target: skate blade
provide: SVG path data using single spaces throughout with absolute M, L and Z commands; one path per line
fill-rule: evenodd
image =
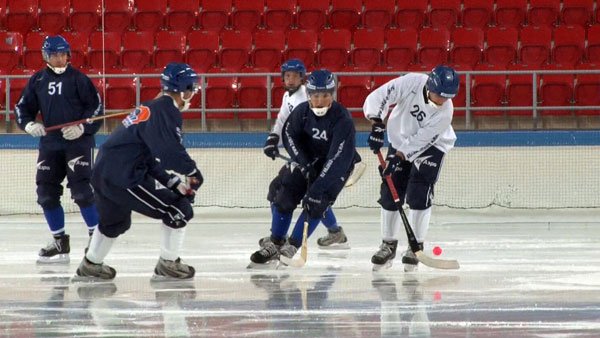
M 403 264 L 404 268 L 404 272 L 413 272 L 418 271 L 418 265 L 408 264 Z
M 68 264 L 70 263 L 70 259 L 69 254 L 59 254 L 51 257 L 47 257 L 39 256 L 36 262 L 38 264 L 43 264 L 41 265 L 48 264 Z
M 247 265 L 247 269 L 264 270 L 275 270 L 279 268 L 280 263 L 278 260 L 274 259 L 275 260 L 271 260 L 266 263 L 258 263 L 250 262 L 248 266 Z
M 376 272 L 380 271 L 383 271 L 388 269 L 392 267 L 393 263 L 392 264 L 392 260 L 390 260 L 384 264 L 373 264 L 373 269 L 371 270 Z
M 299 268 L 303 267 L 306 263 L 306 262 L 301 256 L 296 259 L 289 258 L 285 256 L 281 255 L 279 259 L 282 264 L 286 266 L 294 267 L 295 268 Z
M 348 242 L 344 242 L 346 243 L 336 243 L 328 246 L 324 246 L 318 245 L 319 249 L 324 250 L 329 250 L 333 251 L 340 250 L 349 250 L 350 248 L 350 246 Z
M 71 283 L 92 283 L 96 284 L 105 283 L 111 283 L 114 278 L 108 279 L 104 279 L 99 277 L 87 276 L 80 276 L 76 274 L 71 278 Z
M 194 276 L 187 278 L 178 278 L 170 276 L 166 276 L 154 274 L 153 275 L 150 280 L 150 281 L 155 283 L 158 282 L 166 282 L 189 281 L 193 280 Z

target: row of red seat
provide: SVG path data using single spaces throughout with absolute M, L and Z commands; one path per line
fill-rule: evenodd
M 552 115 L 563 114 L 600 115 L 600 110 L 542 110 L 546 106 L 600 106 L 600 74 L 542 74 L 537 77 L 538 104 L 542 113 Z M 533 106 L 532 75 L 513 74 L 507 75 L 472 75 L 471 80 L 470 96 L 472 109 L 475 115 L 502 115 L 504 111 L 479 111 L 476 107 Z M 207 77 L 206 94 L 206 108 L 212 109 L 251 108 L 267 108 L 267 81 L 265 77 L 254 77 L 233 76 L 229 77 Z M 396 76 L 339 76 L 337 99 L 347 107 L 361 108 L 368 93 Z M 106 101 L 107 109 L 126 109 L 136 106 L 135 83 L 131 78 L 106 78 L 106 83 L 100 78 L 92 79 Z M 142 77 L 141 82 L 140 101 L 152 99 L 160 90 L 159 78 Z M 281 99 L 284 91 L 280 78 L 276 75 L 272 80 L 271 97 L 275 115 L 277 109 L 281 104 Z M 12 109 L 28 79 L 12 79 L 10 89 L 11 110 Z M 461 78 L 461 85 L 458 96 L 453 99 L 455 107 L 466 107 L 465 74 Z M 254 118 L 264 118 L 267 114 L 263 112 L 239 113 L 239 117 Z M 234 113 L 209 113 L 208 118 L 225 118 L 232 117 Z M 511 115 L 532 115 L 530 110 L 507 111 Z M 198 94 L 192 101 L 192 108 L 198 108 L 201 104 L 201 98 Z M 5 103 L 5 95 L 0 95 L 0 107 L 4 109 Z M 0 93 L 5 91 L 4 79 L 0 78 Z M 34 70 L 21 70 L 18 74 L 31 75 Z M 590 69 L 600 70 L 600 64 L 589 65 Z M 464 116 L 464 110 L 456 110 L 455 116 Z M 188 118 L 193 118 L 200 115 L 189 113 Z M 361 113 L 357 112 L 354 116 L 359 117 Z
M 147 70 L 153 72 L 171 61 L 187 62 L 200 72 L 206 72 L 215 67 L 236 71 L 246 67 L 261 71 L 276 71 L 283 60 L 299 57 L 310 68 L 321 67 L 336 71 L 350 67 L 363 70 L 406 70 L 411 63 L 431 65 L 449 63 L 463 70 L 474 69 L 480 64 L 507 66 L 513 63 L 524 63 L 535 69 L 547 64 L 559 64 L 572 67 L 581 62 L 600 62 L 600 23 L 585 29 L 579 26 L 561 26 L 556 28 L 527 26 L 520 29 L 492 27 L 485 32 L 476 28 L 458 28 L 450 32 L 442 28 L 424 28 L 419 32 L 412 29 L 392 29 L 382 30 L 360 29 L 355 31 L 328 29 L 318 32 L 302 30 L 278 31 L 259 30 L 253 34 L 246 31 L 224 31 L 219 33 L 210 31 L 173 32 L 161 31 L 156 33 L 127 31 L 122 34 L 114 32 L 88 34 L 65 32 L 64 36 L 70 43 L 72 50 L 72 63 L 78 67 L 101 69 L 126 68 L 135 72 Z M 30 32 L 24 40 L 18 32 L 0 32 L 0 68 L 7 72 L 16 67 L 39 68 L 44 65 L 39 51 L 46 33 Z
M 517 27 L 525 25 L 589 25 L 596 21 L 600 23 L 600 10 L 593 0 L 412 0 L 227 0 L 212 1 L 203 0 L 0 0 L 0 29 L 19 32 L 25 35 L 28 31 L 35 30 L 57 33 L 67 30 L 87 32 L 100 29 L 102 24 L 105 31 L 121 32 L 128 29 L 140 31 L 155 31 L 161 29 L 184 31 L 195 29 L 220 31 L 225 28 L 236 30 L 254 30 L 260 27 L 272 30 L 285 30 L 291 27 L 302 29 L 319 30 L 325 27 L 340 29 L 401 27 L 418 29 L 424 26 L 451 28 L 457 25 L 482 28 L 491 25 L 506 27 Z

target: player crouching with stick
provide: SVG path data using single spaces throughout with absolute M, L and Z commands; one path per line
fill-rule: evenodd
M 182 144 L 182 112 L 189 108 L 190 101 L 198 89 L 198 76 L 186 63 L 170 63 L 165 68 L 161 77 L 162 96 L 143 104 L 122 121 L 122 125 L 115 130 L 101 147 L 92 175 L 92 180 L 100 221 L 97 229 L 93 235 L 87 252 L 77 270 L 75 280 L 98 279 L 109 280 L 115 277 L 117 271 L 103 262 L 118 236 L 126 232 L 131 227 L 131 216 L 132 210 L 155 219 L 162 219 L 160 256 L 155 268 L 153 280 L 180 280 L 191 279 L 195 273 L 194 267 L 181 262 L 180 257 L 187 223 L 193 216 L 192 202 L 195 192 L 203 183 L 202 175 Z M 183 182 L 178 176 L 167 174 L 167 170 L 187 175 Z
M 309 76 L 306 85 L 309 101 L 301 103 L 294 109 L 285 123 L 282 134 L 283 144 L 293 161 L 301 166 L 282 180 L 281 185 L 274 196 L 272 214 L 272 233 L 286 233 L 280 229 L 288 229 L 295 208 L 301 201 L 304 210 L 299 217 L 303 219 L 307 218 L 307 233 L 303 236 L 304 228 L 301 223 L 297 223 L 287 241 L 268 241 L 261 250 L 254 253 L 251 258 L 252 262 L 267 263 L 282 256 L 291 259 L 303 244 L 303 240 L 310 236 L 323 217 L 326 210 L 333 204 L 353 169 L 356 162 L 360 161 L 356 154 L 355 143 L 355 130 L 353 122 L 347 109 L 334 100 L 333 95 L 336 89 L 336 85 L 333 74 L 326 70 L 316 70 Z

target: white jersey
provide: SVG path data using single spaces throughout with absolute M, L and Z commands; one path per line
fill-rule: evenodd
M 446 154 L 452 148 L 456 139 L 456 135 L 451 125 L 453 113 L 453 103 L 449 99 L 438 109 L 431 107 L 426 98 L 425 85 L 429 75 L 418 73 L 410 73 L 394 79 L 381 86 L 367 96 L 363 108 L 364 113 L 367 118 L 378 118 L 383 121 L 388 114 L 390 105 L 395 105 L 387 121 L 387 134 L 388 140 L 393 147 L 404 154 L 407 160 L 411 162 L 432 145 Z
M 282 144 L 282 140 L 281 136 L 284 124 L 288 118 L 295 107 L 301 103 L 308 100 L 305 86 L 301 85 L 298 90 L 297 90 L 290 96 L 288 91 L 285 92 L 282 99 L 282 103 L 278 114 L 277 119 L 272 129 L 272 133 L 277 134 L 280 138 L 280 145 Z

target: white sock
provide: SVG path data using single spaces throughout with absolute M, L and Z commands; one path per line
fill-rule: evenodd
M 408 219 L 415 234 L 416 239 L 419 243 L 423 243 L 428 231 L 431 214 L 431 207 L 424 210 L 410 210 L 408 214 Z
M 93 232 L 87 252 L 85 256 L 90 262 L 97 264 L 103 263 L 104 259 L 107 255 L 116 239 L 117 238 L 110 238 L 104 235 L 97 229 Z
M 177 229 L 172 228 L 162 223 L 161 242 L 160 257 L 166 260 L 175 260 L 180 257 L 180 254 L 183 246 L 183 242 L 185 235 L 185 227 Z
M 381 224 L 381 229 L 382 239 L 385 241 L 392 241 L 398 239 L 398 235 L 403 225 L 398 211 L 391 211 L 381 208 L 381 218 L 380 216 Z

